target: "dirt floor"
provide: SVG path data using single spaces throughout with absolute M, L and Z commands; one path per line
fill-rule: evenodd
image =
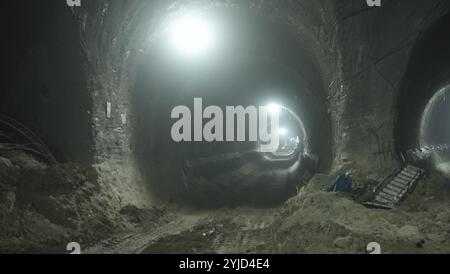
M 366 253 L 367 244 L 373 242 L 380 243 L 382 253 L 450 253 L 450 182 L 440 175 L 430 176 L 420 181 L 415 190 L 399 208 L 393 210 L 369 209 L 360 204 L 361 196 L 325 192 L 332 180 L 332 176 L 318 175 L 294 197 L 277 209 L 241 208 L 204 210 L 165 208 L 140 209 L 132 206 L 119 207 L 107 193 L 103 193 L 96 179 L 96 174 L 92 169 L 75 165 L 59 165 L 47 166 L 26 155 L 0 156 L 0 253 L 65 253 L 66 244 L 75 240 L 81 243 L 83 253 L 185 253 L 217 253 L 221 254 L 236 253 Z
M 110 245 L 100 244 L 91 249 L 91 253 L 127 253 L 166 254 L 217 253 L 221 254 L 244 253 L 296 254 L 301 253 L 339 253 L 364 254 L 369 243 L 375 242 L 380 244 L 382 253 L 450 253 L 450 187 L 445 178 L 436 175 L 421 181 L 415 191 L 401 207 L 394 210 L 368 209 L 356 202 L 353 197 L 343 194 L 330 193 L 323 191 L 330 181 L 328 176 L 319 175 L 295 197 L 289 200 L 283 207 L 276 209 L 253 209 L 245 208 L 225 209 L 208 212 L 186 211 L 175 214 L 172 220 L 160 229 L 152 231 L 143 231 L 136 235 L 129 235 L 116 238 L 116 244 Z M 133 242 L 134 249 L 122 249 L 131 246 L 128 242 Z

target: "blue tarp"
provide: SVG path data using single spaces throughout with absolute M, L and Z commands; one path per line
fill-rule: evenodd
M 335 179 L 335 180 L 332 187 L 331 186 L 330 192 L 345 192 L 350 193 L 352 189 L 352 180 L 351 175 L 343 174 L 339 176 Z

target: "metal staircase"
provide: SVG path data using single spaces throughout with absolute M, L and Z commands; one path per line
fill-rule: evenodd
M 375 189 L 375 197 L 373 201 L 364 204 L 365 206 L 370 207 L 392 209 L 402 201 L 406 198 L 406 197 L 413 189 L 416 184 L 422 177 L 425 173 L 425 170 L 411 165 L 408 165 L 399 172 L 393 176 L 389 177 Z
M 364 203 L 365 207 L 376 208 L 392 209 L 405 199 L 413 190 L 413 189 L 418 182 L 425 175 L 425 170 L 416 166 L 425 166 L 427 161 L 432 157 L 433 153 L 438 152 L 445 152 L 450 151 L 450 145 L 444 144 L 436 145 L 424 146 L 417 148 L 408 150 L 405 154 L 401 154 L 403 160 L 406 166 L 401 171 L 386 178 L 383 182 L 378 185 L 374 191 L 375 195 L 373 201 Z

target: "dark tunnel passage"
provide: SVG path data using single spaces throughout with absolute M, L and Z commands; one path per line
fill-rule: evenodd
M 317 171 L 327 171 L 331 160 L 330 146 L 330 122 L 319 70 L 311 52 L 297 41 L 288 24 L 236 11 L 209 10 L 207 14 L 212 18 L 221 38 L 219 47 L 212 49 L 210 55 L 200 56 L 193 60 L 185 58 L 172 51 L 164 36 L 152 44 L 139 71 L 139 75 L 135 83 L 134 102 L 137 119 L 135 134 L 138 157 L 141 169 L 147 176 L 151 188 L 158 193 L 157 197 L 204 207 L 231 205 L 251 205 L 264 206 L 278 204 L 293 195 L 302 182 L 307 182 Z M 257 152 L 257 142 L 187 142 L 175 143 L 170 137 L 173 120 L 167 120 L 175 106 L 188 106 L 193 109 L 193 98 L 201 98 L 204 106 L 218 106 L 225 111 L 227 106 L 282 106 L 286 109 L 281 117 L 281 129 L 287 143 L 295 143 L 292 153 L 284 157 L 269 158 Z M 246 129 L 250 129 L 247 115 Z M 286 150 L 290 144 L 284 144 Z
M 414 47 L 408 69 L 404 77 L 401 91 L 398 98 L 398 113 L 396 131 L 396 140 L 399 151 L 404 152 L 410 149 L 419 148 L 425 149 L 432 148 L 433 152 L 433 159 L 430 167 L 448 173 L 448 161 L 449 153 L 446 147 L 450 136 L 449 121 L 450 108 L 447 98 L 450 81 L 450 47 L 450 38 L 447 33 L 450 26 L 450 13 L 423 32 L 418 43 Z
M 0 93 L 0 113 L 8 117 L 2 116 L 0 124 L 0 129 L 3 133 L 3 143 L 21 143 L 42 160 L 51 160 L 55 157 L 58 162 L 76 162 L 93 163 L 93 137 L 91 129 L 92 98 L 87 89 L 87 81 L 85 77 L 84 57 L 77 33 L 76 21 L 71 17 L 69 10 L 61 10 L 61 5 L 56 5 L 51 0 L 43 3 L 30 2 L 26 7 L 23 3 L 15 2 L 2 3 L 2 10 L 6 13 L 22 10 L 15 19 L 9 20 L 5 17 L 3 27 L 9 39 L 2 41 L 2 60 L 9 69 L 4 71 Z M 15 129 L 24 125 L 28 133 L 19 132 Z M 10 27 L 16 24 L 22 31 L 18 31 Z M 65 50 L 64 59 L 61 55 L 60 48 Z

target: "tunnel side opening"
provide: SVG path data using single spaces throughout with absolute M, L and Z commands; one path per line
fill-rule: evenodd
M 299 43 L 288 24 L 234 11 L 215 10 L 210 13 L 219 23 L 224 32 L 218 53 L 194 64 L 173 56 L 165 43 L 154 43 L 148 52 L 144 62 L 139 68 L 133 94 L 133 106 L 136 117 L 134 136 L 136 147 L 136 155 L 141 171 L 145 176 L 155 197 L 161 201 L 191 204 L 202 207 L 278 204 L 293 195 L 305 174 L 328 170 L 330 163 L 330 124 L 319 70 L 312 54 Z M 218 106 L 225 110 L 227 106 L 261 106 L 275 102 L 291 110 L 302 121 L 302 126 L 291 126 L 296 133 L 288 138 L 292 143 L 307 137 L 308 151 L 298 150 L 287 159 L 264 160 L 261 154 L 254 152 L 256 144 L 251 142 L 202 142 L 176 143 L 171 138 L 171 128 L 174 121 L 170 119 L 172 110 L 177 106 L 183 105 L 193 109 L 194 98 L 202 98 L 204 106 Z M 309 164 L 301 161 L 306 156 Z M 289 119 L 296 120 L 291 114 Z
M 437 170 L 449 177 L 450 175 L 450 152 L 449 154 L 450 147 L 449 143 L 450 137 L 450 131 L 447 126 L 447 118 L 450 114 L 450 107 L 447 99 L 450 94 L 450 85 L 446 85 L 437 91 L 430 100 L 425 109 L 421 119 L 419 138 L 419 144 L 424 157 L 429 157 L 429 163 L 433 169 Z
M 413 50 L 408 68 L 404 77 L 397 104 L 398 112 L 395 134 L 397 150 L 402 153 L 412 149 L 418 151 L 426 158 L 432 155 L 434 159 L 429 167 L 433 169 L 443 164 L 442 159 L 447 159 L 448 152 L 445 148 L 449 142 L 448 114 L 449 108 L 446 97 L 447 88 L 450 83 L 450 38 L 447 33 L 450 26 L 450 13 L 439 20 L 422 34 Z
M 6 22 L 2 22 L 7 39 L 2 42 L 4 48 L 2 61 L 6 63 L 8 70 L 4 70 L 5 76 L 0 93 L 0 130 L 3 134 L 0 142 L 10 146 L 3 146 L 8 150 L 24 150 L 43 160 L 55 160 L 59 162 L 78 162 L 88 164 L 93 162 L 93 137 L 91 131 L 92 119 L 91 115 L 92 99 L 87 89 L 86 75 L 83 50 L 80 44 L 79 32 L 77 22 L 73 16 L 62 1 L 47 1 L 40 3 L 33 1 L 26 1 L 27 4 L 16 2 L 2 3 L 2 11 L 17 15 L 11 22 L 11 17 L 5 17 Z

